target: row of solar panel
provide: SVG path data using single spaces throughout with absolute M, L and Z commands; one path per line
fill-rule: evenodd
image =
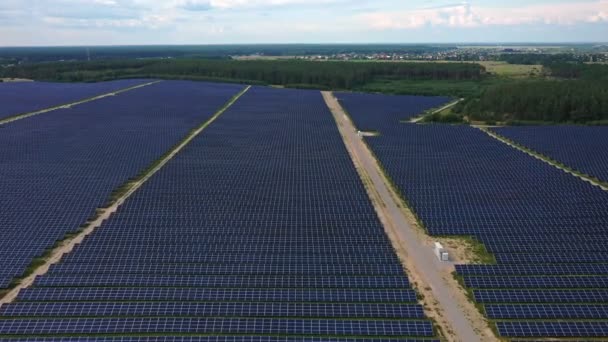
M 84 264 L 63 263 L 50 266 L 50 274 L 159 274 L 224 275 L 391 275 L 398 276 L 403 274 L 403 269 L 399 264 L 391 265 L 313 265 L 307 264 L 271 265 L 262 263 L 258 264 L 212 265 L 190 265 L 184 264 L 168 265 L 146 264 Z
M 507 337 L 603 337 L 608 336 L 608 322 L 574 322 L 497 322 L 496 324 L 500 335 Z
M 140 337 L 93 337 L 89 336 L 71 337 L 28 337 L 27 339 L 21 338 L 9 338 L 5 339 L 0 336 L 0 340 L 4 342 L 22 342 L 26 341 L 31 342 L 439 342 L 439 340 L 423 339 L 424 340 L 414 339 L 405 339 L 401 338 L 397 339 L 391 338 L 367 337 L 348 338 L 332 337 L 284 337 L 262 336 L 171 336 L 156 337 L 154 336 Z
M 467 287 L 474 288 L 564 288 L 568 288 L 572 289 L 581 288 L 608 288 L 608 276 L 528 276 L 490 277 L 475 276 L 473 277 L 465 276 L 464 282 Z
M 591 304 L 604 303 L 608 302 L 608 289 L 520 289 L 498 290 L 472 290 L 476 301 L 483 304 L 492 303 L 587 303 Z
M 155 263 L 153 264 L 252 264 L 256 263 L 267 264 L 329 264 L 333 263 L 379 265 L 389 263 L 396 261 L 396 256 L 387 254 L 357 255 L 350 254 L 332 255 L 321 255 L 291 254 L 287 255 L 249 254 L 242 253 L 236 254 L 201 254 L 179 255 L 154 254 L 142 255 L 131 253 L 107 255 L 83 255 L 75 253 L 68 255 L 62 259 L 65 262 L 76 263 L 99 264 L 116 264 L 128 259 L 135 264 Z
M 416 295 L 412 290 L 402 289 L 235 289 L 195 288 L 155 288 L 151 287 L 141 288 L 82 288 L 78 287 L 70 288 L 41 288 L 35 287 L 24 289 L 19 293 L 18 300 L 25 301 L 113 301 L 120 300 L 143 301 L 216 301 L 297 302 L 347 302 L 352 303 L 356 302 L 379 303 L 411 303 L 416 301 Z
M 500 264 L 546 264 L 555 263 L 559 264 L 576 263 L 608 263 L 608 255 L 604 253 L 580 251 L 575 252 L 577 253 L 547 253 L 525 254 L 519 253 L 515 254 L 509 253 L 497 253 L 493 255 Z
M 190 245 L 182 246 L 178 244 L 163 246 L 162 245 L 152 246 L 141 245 L 139 246 L 132 246 L 128 244 L 109 244 L 105 245 L 97 244 L 92 244 L 85 247 L 81 244 L 82 254 L 104 254 L 123 253 L 127 251 L 141 254 L 152 254 L 165 252 L 169 254 L 179 253 L 198 254 L 208 253 L 215 254 L 224 252 L 228 254 L 242 253 L 247 254 L 267 253 L 278 254 L 292 254 L 328 255 L 343 254 L 341 255 L 353 254 L 372 254 L 376 253 L 381 255 L 390 254 L 394 254 L 393 250 L 387 246 L 378 247 L 373 245 L 362 245 L 356 246 L 352 245 L 342 246 L 332 244 L 328 242 L 319 241 L 319 244 L 299 245 L 279 244 L 251 245 L 247 246 L 239 245 Z
M 266 244 L 270 243 L 291 244 L 296 245 L 303 244 L 307 244 L 318 241 L 319 238 L 323 238 L 326 236 L 312 236 L 308 237 L 288 236 L 245 236 L 241 237 L 231 236 L 207 236 L 183 234 L 179 236 L 151 236 L 131 237 L 127 236 L 123 237 L 119 235 L 113 236 L 94 236 L 88 239 L 89 242 L 112 243 L 124 241 L 126 243 L 152 245 L 161 243 L 172 244 L 225 244 L 229 245 L 238 244 Z M 347 244 L 356 245 L 367 244 L 390 245 L 390 243 L 385 236 L 375 235 L 377 236 L 347 236 L 333 237 L 326 243 L 333 243 L 339 245 Z
M 406 288 L 410 285 L 407 278 L 402 276 L 338 276 L 334 275 L 316 276 L 274 276 L 270 275 L 256 276 L 236 276 L 164 275 L 134 275 L 108 274 L 98 275 L 94 274 L 84 275 L 48 275 L 36 278 L 35 285 L 42 287 L 64 287 L 68 286 L 87 287 L 105 287 L 109 286 L 116 287 L 122 286 L 155 287 L 171 286 L 176 287 L 242 288 L 308 288 L 321 289 L 340 288 L 363 289 Z
M 580 305 L 571 305 L 538 304 L 536 305 L 485 305 L 484 307 L 488 317 L 492 319 L 604 319 L 608 314 L 608 305 L 594 305 L 590 304 Z
M 430 322 L 420 321 L 341 320 L 270 319 L 260 318 L 247 319 L 187 318 L 84 318 L 62 319 L 32 319 L 0 320 L 0 331 L 8 335 L 80 334 L 143 333 L 147 334 L 156 333 L 224 334 L 270 334 L 351 336 L 434 336 L 433 328 Z
M 563 265 L 456 265 L 456 270 L 459 274 L 464 276 L 483 275 L 556 275 L 604 275 L 608 274 L 608 265 L 602 264 L 565 264 Z
M 209 317 L 291 317 L 302 318 L 306 317 L 315 318 L 379 318 L 424 319 L 424 314 L 421 306 L 413 304 L 316 304 L 296 303 L 189 303 L 185 302 L 139 303 L 111 302 L 95 303 L 17 303 L 4 305 L 0 310 L 0 315 L 8 317 L 42 317 L 46 316 L 65 317 L 111 317 L 120 316 L 143 317 L 178 317 L 182 316 Z

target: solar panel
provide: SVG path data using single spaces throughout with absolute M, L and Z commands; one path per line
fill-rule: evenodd
M 516 264 L 518 263 L 525 264 L 529 263 L 534 264 L 546 264 L 555 263 L 559 264 L 576 263 L 604 263 L 608 262 L 608 255 L 603 253 L 587 252 L 589 253 L 581 252 L 575 253 L 526 253 L 528 254 L 520 253 L 515 254 L 505 253 L 498 253 L 493 255 L 500 264 Z
M 456 265 L 456 269 L 459 274 L 464 276 L 483 275 L 558 275 L 603 275 L 608 274 L 608 265 L 598 264 L 576 264 L 574 265 Z
M 293 319 L 234 319 L 178 318 L 81 318 L 79 319 L 62 319 L 48 320 L 42 319 L 0 320 L 0 332 L 4 334 L 17 335 L 37 335 L 53 333 L 58 334 L 72 334 L 151 333 L 188 333 L 211 334 L 272 334 L 350 336 L 434 336 L 431 323 L 423 321 L 387 321 L 365 320 L 354 321 L 346 320 L 315 320 Z
M 424 319 L 424 314 L 421 306 L 413 304 L 341 304 L 277 303 L 198 303 L 176 302 L 144 302 L 140 303 L 106 302 L 98 303 L 92 302 L 76 303 L 18 303 L 4 305 L 0 310 L 0 315 L 8 317 L 41 317 L 48 316 L 71 317 L 106 317 L 129 316 L 162 317 L 267 317 L 320 318 L 374 318 L 409 319 Z
M 2 103 L 0 110 L 0 119 L 20 114 L 24 114 L 71 103 L 128 88 L 138 85 L 150 82 L 150 80 L 119 80 L 117 81 L 95 83 L 60 83 L 38 82 L 0 82 L 0 103 Z
M 494 319 L 518 319 L 520 320 L 533 319 L 601 319 L 608 315 L 608 305 L 591 305 L 587 304 L 581 305 L 575 305 L 537 304 L 535 305 L 485 305 L 484 308 L 489 318 Z
M 363 131 L 378 131 L 383 132 L 403 120 L 407 120 L 420 115 L 427 110 L 434 108 L 438 108 L 450 101 L 450 98 L 437 96 L 398 96 L 378 94 L 350 93 L 337 92 L 335 95 L 341 104 L 347 111 L 357 128 Z
M 125 260 L 129 260 L 134 263 L 139 264 L 151 263 L 158 264 L 173 264 L 177 263 L 184 264 L 254 264 L 258 263 L 271 264 L 330 264 L 338 262 L 343 264 L 370 265 L 381 265 L 398 261 L 396 255 L 384 254 L 361 254 L 357 255 L 349 254 L 319 255 L 296 254 L 292 253 L 284 255 L 266 254 L 245 254 L 241 253 L 229 254 L 213 253 L 205 254 L 142 254 L 132 253 L 108 254 L 102 255 L 84 254 L 76 252 L 65 256 L 62 260 L 65 262 L 75 263 L 102 264 L 119 263 Z
M 43 277 L 38 277 L 35 282 L 35 286 L 58 287 L 74 286 L 81 287 L 99 287 L 108 286 L 119 287 L 123 286 L 156 287 L 168 286 L 183 287 L 237 288 L 366 288 L 409 288 L 408 278 L 401 276 L 326 276 L 287 276 L 283 275 L 277 276 L 268 275 L 258 276 L 221 276 L 215 275 L 211 276 L 189 275 L 142 275 L 122 274 L 84 275 L 80 274 L 74 275 L 54 275 L 48 274 Z
M 608 322 L 498 322 L 496 325 L 501 336 L 510 337 L 603 337 L 608 335 Z
M 476 301 L 483 303 L 593 303 L 608 302 L 608 290 L 600 289 L 579 289 L 559 290 L 547 289 L 519 290 L 473 290 Z
M 21 276 L 34 258 L 40 255 L 68 233 L 76 231 L 94 215 L 96 209 L 105 206 L 113 191 L 137 175 L 164 154 L 191 130 L 209 118 L 243 86 L 173 81 L 167 81 L 66 109 L 57 110 L 51 114 L 32 117 L 3 125 L 0 143 L 0 202 L 3 212 L 0 219 L 3 235 L 0 250 L 8 252 L 11 258 L 0 258 L 0 287 L 7 288 L 11 278 Z M 89 89 L 97 89 L 142 83 L 138 80 L 96 85 Z M 72 85 L 58 89 L 72 89 Z
M 414 339 L 402 339 L 396 340 L 392 338 L 388 339 L 377 338 L 373 337 L 369 338 L 360 337 L 354 338 L 324 337 L 283 337 L 261 336 L 198 336 L 194 337 L 188 336 L 176 336 L 156 337 L 152 336 L 142 337 L 99 337 L 82 336 L 78 337 L 66 337 L 62 338 L 44 337 L 29 337 L 26 341 L 33 342 L 393 342 L 397 341 L 402 342 L 440 342 L 437 340 L 432 340 L 426 339 L 422 340 Z M 25 340 L 16 338 L 14 339 L 3 339 L 4 342 L 22 342 Z
M 27 288 L 20 292 L 18 299 L 22 301 L 114 301 L 119 300 L 142 301 L 263 301 L 276 302 L 280 301 L 301 302 L 342 302 L 399 303 L 416 302 L 416 295 L 412 290 L 398 289 L 329 289 L 325 290 L 309 289 L 237 289 L 189 288 L 129 288 L 83 288 L 75 287 L 73 288 Z
M 358 128 L 379 130 L 381 135 L 363 138 L 407 203 L 431 235 L 462 235 L 475 237 L 489 253 L 496 255 L 497 265 L 458 265 L 457 270 L 480 303 L 496 303 L 487 311 L 494 317 L 516 320 L 505 337 L 553 337 L 562 335 L 570 337 L 588 337 L 590 328 L 564 324 L 550 329 L 574 329 L 570 331 L 549 332 L 543 324 L 528 326 L 522 334 L 514 333 L 513 329 L 522 329 L 518 322 L 533 319 L 559 319 L 571 323 L 584 316 L 607 321 L 608 313 L 590 306 L 581 310 L 563 305 L 578 303 L 600 305 L 608 302 L 608 284 L 605 248 L 608 237 L 608 193 L 495 139 L 478 129 L 468 126 L 438 125 L 420 125 L 398 122 L 408 116 L 400 113 L 415 112 L 429 103 L 424 97 L 403 102 L 402 108 L 381 96 L 347 94 L 338 96 Z M 492 129 L 568 165 L 600 174 L 606 170 L 607 133 L 605 128 L 545 127 L 526 128 L 510 127 Z M 538 303 L 533 306 L 514 305 L 521 303 Z M 598 336 L 608 336 L 599 331 Z
M 188 274 L 211 275 L 390 275 L 397 276 L 403 274 L 403 268 L 399 265 L 308 265 L 304 264 L 278 265 L 259 264 L 243 265 L 166 265 L 144 264 L 112 264 L 108 265 L 98 264 L 93 265 L 62 263 L 51 267 L 50 272 L 54 274 L 127 274 Z
M 530 127 L 509 127 L 492 129 L 497 133 L 524 146 L 581 172 L 608 182 L 608 131 L 607 127 L 561 126 L 532 126 Z
M 536 276 L 524 277 L 520 276 L 502 277 L 467 277 L 464 278 L 465 286 L 473 288 L 561 288 L 604 288 L 608 287 L 608 276 Z
M 424 317 L 416 295 L 374 210 L 327 106 L 319 92 L 253 87 L 141 187 L 107 220 L 46 274 L 36 279 L 34 286 L 21 291 L 15 304 L 2 309 L 0 331 L 6 333 L 62 336 L 111 334 L 119 336 L 144 334 L 173 335 L 283 335 L 287 338 L 316 337 L 324 341 L 339 337 L 382 338 L 434 337 L 432 323 Z

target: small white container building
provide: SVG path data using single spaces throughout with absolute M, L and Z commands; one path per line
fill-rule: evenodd
M 449 261 L 449 254 L 444 248 L 441 243 L 437 242 L 435 242 L 434 251 L 437 258 L 441 261 Z

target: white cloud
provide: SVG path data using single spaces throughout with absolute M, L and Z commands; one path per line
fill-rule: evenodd
M 275 7 L 293 5 L 306 5 L 308 6 L 344 2 L 344 0 L 174 0 L 173 3 L 175 6 L 187 9 L 201 9 L 205 10 L 212 9 L 235 9 L 260 8 Z
M 506 7 L 502 8 L 474 6 L 466 2 L 458 5 L 437 8 L 394 12 L 378 11 L 363 15 L 359 18 L 369 27 L 380 30 L 393 29 L 414 29 L 429 26 L 438 26 L 466 28 L 485 26 L 506 26 L 530 24 L 565 25 L 571 25 L 579 23 L 592 23 L 608 21 L 608 0 L 600 0 L 598 1 L 535 5 L 530 5 L 518 7 Z

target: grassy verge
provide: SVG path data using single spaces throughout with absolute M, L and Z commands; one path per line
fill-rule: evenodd
M 452 112 L 452 107 L 444 109 L 440 111 L 427 111 L 419 122 L 422 123 L 432 123 L 453 124 L 462 124 L 466 123 L 463 117 L 457 114 Z
M 496 132 L 489 130 L 485 128 L 481 128 L 485 133 L 491 136 L 495 136 L 497 140 L 505 142 L 514 146 L 514 148 L 518 149 L 526 153 L 534 156 L 548 163 L 553 166 L 563 170 L 585 180 L 589 181 L 599 186 L 604 188 L 608 188 L 608 182 L 603 181 L 593 176 L 589 175 L 577 170 L 570 167 L 560 162 L 527 147 L 519 143 L 501 135 Z
M 496 325 L 494 321 L 487 319 L 487 316 L 486 311 L 484 306 L 476 301 L 474 296 L 473 289 L 466 286 L 464 281 L 464 277 L 460 275 L 455 271 L 452 274 L 453 278 L 457 281 L 458 285 L 463 289 L 468 299 L 475 307 L 481 314 L 482 316 L 486 318 L 489 324 L 487 324 L 497 338 L 501 340 L 500 335 Z M 503 341 L 507 339 L 502 338 Z

